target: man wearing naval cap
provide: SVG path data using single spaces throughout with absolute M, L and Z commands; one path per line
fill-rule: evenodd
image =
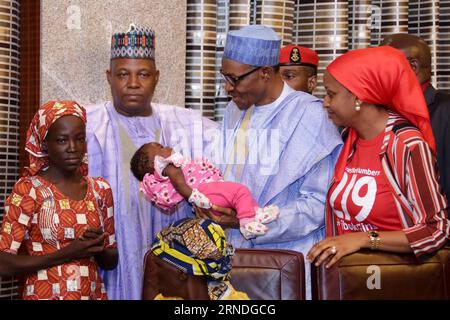
M 150 29 L 131 25 L 129 32 L 113 34 L 111 41 L 111 52 L 110 67 L 106 74 L 114 100 L 87 107 L 88 118 L 87 131 L 90 175 L 105 177 L 110 183 L 113 191 L 115 227 L 119 254 L 119 263 L 117 269 L 103 272 L 102 276 L 105 283 L 109 299 L 141 299 L 143 278 L 143 259 L 157 233 L 164 227 L 172 222 L 191 214 L 190 208 L 184 205 L 171 215 L 164 214 L 144 199 L 139 193 L 139 183 L 130 172 L 130 160 L 135 151 L 142 145 L 151 141 L 157 141 L 164 145 L 172 146 L 176 150 L 192 157 L 202 156 L 206 129 L 216 127 L 215 123 L 204 118 L 196 111 L 153 102 L 152 98 L 160 76 L 155 59 L 155 33 Z
M 312 94 L 317 85 L 317 71 L 319 59 L 318 55 L 315 51 L 305 47 L 297 45 L 289 45 L 282 48 L 280 54 L 280 71 L 283 81 L 287 83 L 294 90 L 306 92 Z
M 247 241 L 236 228 L 228 228 L 228 239 L 236 248 L 245 247 L 291 249 L 306 254 L 313 244 L 322 239 L 324 228 L 324 208 L 327 190 L 342 143 L 338 131 L 330 121 L 323 109 L 321 101 L 307 93 L 296 91 L 283 82 L 279 70 L 280 47 L 281 41 L 277 34 L 270 28 L 262 25 L 252 25 L 229 33 L 225 45 L 221 71 L 225 88 L 232 100 L 226 108 L 222 125 L 223 149 L 222 169 L 224 173 L 224 178 L 247 185 L 260 206 L 277 205 L 280 209 L 280 217 L 268 225 L 269 229 L 267 234 Z M 219 218 L 209 213 L 202 212 L 202 216 L 207 216 L 223 226 L 238 226 L 237 220 L 230 217 L 225 221 L 224 216 Z M 309 266 L 306 279 L 309 283 Z

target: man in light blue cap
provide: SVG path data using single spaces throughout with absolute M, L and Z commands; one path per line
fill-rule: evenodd
M 242 247 L 289 249 L 301 252 L 306 255 L 312 245 L 324 237 L 324 209 L 327 191 L 342 143 L 338 130 L 329 120 L 320 100 L 306 93 L 295 91 L 283 82 L 278 68 L 281 40 L 269 26 L 253 25 L 229 33 L 224 51 L 221 71 L 225 87 L 232 100 L 225 110 L 222 128 L 223 140 L 221 146 L 223 164 L 222 168 L 226 179 L 242 183 L 248 186 L 260 206 L 277 205 L 280 209 L 280 215 L 278 219 L 268 224 L 268 233 L 247 241 L 241 234 L 238 229 L 230 228 L 228 232 L 229 241 L 237 248 Z M 236 225 L 236 219 L 229 216 L 226 221 L 223 215 L 219 218 L 204 212 L 224 227 Z M 310 297 L 310 267 L 306 267 L 307 297 Z

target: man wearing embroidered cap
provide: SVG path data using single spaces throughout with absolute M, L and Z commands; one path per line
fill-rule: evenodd
M 129 164 L 133 154 L 140 146 L 150 141 L 156 141 L 194 157 L 201 156 L 203 151 L 204 132 L 209 128 L 216 128 L 215 123 L 201 117 L 201 114 L 195 111 L 152 102 L 153 94 L 159 79 L 159 72 L 156 66 L 155 55 L 155 34 L 151 29 L 132 26 L 127 33 L 117 33 L 112 36 L 110 68 L 107 72 L 107 79 L 110 85 L 113 101 L 87 107 L 88 117 L 87 129 L 90 171 L 97 176 L 102 176 L 110 182 L 114 197 L 116 231 L 119 253 L 119 264 L 116 270 L 104 272 L 103 276 L 110 299 L 140 299 L 142 291 L 143 269 L 143 258 L 157 232 L 163 227 L 191 213 L 186 205 L 171 215 L 165 215 L 140 196 L 139 183 L 132 175 Z
M 289 45 L 282 48 L 280 54 L 280 71 L 282 79 L 294 90 L 306 92 L 312 94 L 317 85 L 317 71 L 319 59 L 318 55 L 315 51 L 308 48 L 296 45 Z
M 327 117 L 320 100 L 308 94 L 294 90 L 282 81 L 279 69 L 280 48 L 281 40 L 272 29 L 259 25 L 253 25 L 229 33 L 223 55 L 221 72 L 224 79 L 225 88 L 232 99 L 225 111 L 222 129 L 224 158 L 222 168 L 225 178 L 247 185 L 261 205 L 273 204 L 280 208 L 279 220 L 270 223 L 270 229 L 267 234 L 251 240 L 245 240 L 237 229 L 228 229 L 228 239 L 236 247 L 246 247 L 290 249 L 306 253 L 313 244 L 322 238 L 324 225 L 324 207 L 327 189 L 342 142 L 337 130 Z M 218 218 L 211 214 L 202 212 L 225 227 L 233 224 L 232 218 L 225 222 L 223 216 Z

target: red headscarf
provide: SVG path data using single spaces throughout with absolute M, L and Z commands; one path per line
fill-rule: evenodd
M 73 101 L 50 101 L 40 107 L 31 122 L 27 134 L 25 149 L 29 154 L 30 167 L 26 168 L 25 173 L 26 176 L 35 176 L 40 170 L 44 170 L 48 168 L 48 156 L 46 152 L 42 150 L 42 144 L 52 124 L 60 118 L 64 116 L 71 115 L 81 118 L 86 125 L 86 113 L 85 108 Z M 85 154 L 80 170 L 83 175 L 88 175 L 87 154 Z
M 434 153 L 436 148 L 427 107 L 421 87 L 404 54 L 400 51 L 389 46 L 353 50 L 337 58 L 327 67 L 327 71 L 339 82 L 363 102 L 373 104 L 385 106 L 389 109 L 403 116 L 420 130 L 425 140 Z M 335 168 L 335 180 L 339 182 L 342 177 L 349 154 L 357 137 L 355 128 L 349 128 L 349 133 Z

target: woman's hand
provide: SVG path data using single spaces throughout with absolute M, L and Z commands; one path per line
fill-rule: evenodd
M 103 232 L 102 228 L 95 228 L 88 226 L 85 230 L 83 234 L 80 238 L 80 240 L 90 240 L 95 239 L 102 235 L 103 233 Z
M 85 258 L 89 258 L 98 254 L 104 251 L 104 246 L 105 240 L 108 235 L 107 233 L 102 233 L 98 234 L 96 229 L 92 228 L 90 229 L 88 228 L 83 235 L 83 236 L 70 242 L 67 246 L 60 250 L 64 252 L 64 253 L 68 260 L 68 261 L 81 259 Z
M 197 217 L 205 219 L 209 219 L 220 225 L 224 228 L 239 228 L 239 221 L 236 215 L 236 211 L 233 209 L 220 207 L 212 204 L 212 208 L 208 210 L 199 208 L 198 206 L 193 206 Z M 220 217 L 216 215 L 211 211 L 215 211 L 221 213 Z
M 343 257 L 358 251 L 363 248 L 368 239 L 367 233 L 357 232 L 342 235 L 334 237 L 330 237 L 323 240 L 314 245 L 308 253 L 306 257 L 309 263 L 315 262 L 315 266 L 320 266 L 323 262 L 332 257 L 326 266 L 327 269 L 331 267 Z
M 76 260 L 93 257 L 94 256 L 98 257 L 106 254 L 111 255 L 115 260 L 111 259 L 115 264 L 111 264 L 114 268 L 117 263 L 117 249 L 105 249 L 104 245 L 107 234 L 93 228 L 88 228 L 83 235 L 83 236 L 72 241 L 65 247 L 52 253 L 39 256 L 17 255 L 0 252 L 0 276 L 10 276 L 22 274 L 28 274 L 39 270 L 46 269 Z
M 96 260 L 100 268 L 107 270 L 111 270 L 116 268 L 118 261 L 118 252 L 116 248 L 105 248 L 105 243 L 103 243 L 101 248 L 102 250 L 94 254 Z M 98 238 L 104 236 L 105 240 L 108 236 L 108 234 L 103 232 L 102 228 L 97 228 L 87 227 L 85 231 L 79 240 L 84 241 L 94 241 Z M 95 247 L 92 249 L 94 250 L 101 249 Z

